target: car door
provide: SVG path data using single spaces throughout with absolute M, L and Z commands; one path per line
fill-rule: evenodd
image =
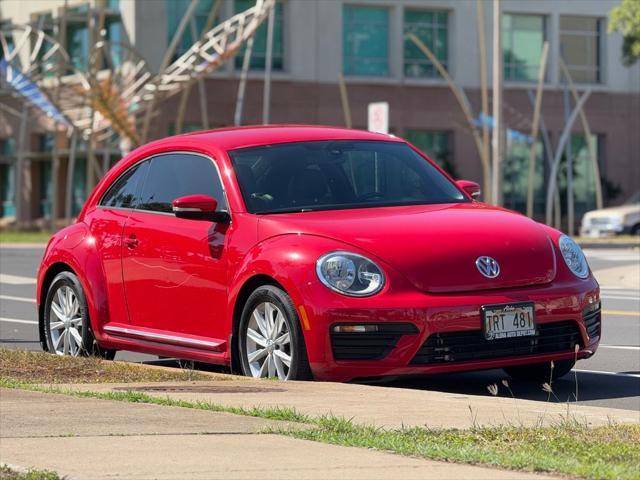
M 177 218 L 172 211 L 172 200 L 186 195 L 205 194 L 217 199 L 220 210 L 227 210 L 226 197 L 217 167 L 211 158 L 193 153 L 168 153 L 152 157 L 138 204 L 126 221 L 123 233 L 122 271 L 129 317 L 129 333 L 149 340 L 215 350 L 221 349 L 228 332 L 224 332 L 221 323 L 224 316 L 227 298 L 225 245 L 229 224 L 218 224 L 211 221 Z
M 117 178 L 107 190 L 99 202 L 96 208 L 86 215 L 84 221 L 88 226 L 95 243 L 105 277 L 106 285 L 106 292 L 109 308 L 109 322 L 128 322 L 128 317 L 122 280 L 121 260 L 122 248 L 122 235 L 125 223 L 136 203 L 145 177 L 147 173 L 148 162 L 142 161 L 130 167 Z

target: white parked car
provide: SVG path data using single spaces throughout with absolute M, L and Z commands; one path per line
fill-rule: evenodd
M 619 206 L 590 211 L 585 214 L 582 220 L 581 231 L 581 235 L 586 236 L 600 236 L 622 234 L 627 234 L 640 235 L 640 190 L 633 195 L 623 204 Z

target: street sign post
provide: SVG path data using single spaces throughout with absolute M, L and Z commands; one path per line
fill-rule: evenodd
M 372 132 L 388 134 L 389 132 L 389 104 L 386 102 L 375 102 L 368 105 L 368 130 Z

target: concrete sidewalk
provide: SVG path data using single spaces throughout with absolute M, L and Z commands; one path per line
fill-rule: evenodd
M 502 425 L 506 424 L 534 426 L 541 424 L 553 424 L 567 417 L 567 403 L 545 402 L 499 397 L 454 394 L 434 391 L 323 382 L 280 382 L 247 378 L 222 382 L 202 382 L 151 384 L 132 384 L 68 385 L 64 386 L 78 390 L 111 391 L 134 390 L 164 398 L 200 401 L 223 405 L 249 408 L 254 406 L 269 407 L 281 406 L 294 408 L 301 413 L 316 416 L 331 414 L 348 418 L 360 423 L 395 428 L 403 426 L 427 426 L 431 428 L 469 428 L 475 425 L 481 426 Z M 590 425 L 608 425 L 613 421 L 619 423 L 640 423 L 640 412 L 600 407 L 571 404 L 569 411 L 572 418 Z
M 329 445 L 258 432 L 266 426 L 283 423 L 256 418 L 182 408 L 91 399 L 0 388 L 0 462 L 25 468 L 49 469 L 73 479 L 232 479 L 243 478 L 318 479 L 474 479 L 544 479 L 542 475 L 423 460 L 370 450 Z
M 594 272 L 595 277 L 601 286 L 610 287 L 626 288 L 632 290 L 638 289 L 640 282 L 640 263 L 609 268 L 605 269 L 600 269 Z

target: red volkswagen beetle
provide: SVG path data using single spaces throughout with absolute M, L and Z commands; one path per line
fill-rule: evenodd
M 143 146 L 122 159 L 93 190 L 76 223 L 56 233 L 49 242 L 38 274 L 37 297 L 42 348 L 60 355 L 100 354 L 112 358 L 116 350 L 128 350 L 226 365 L 249 376 L 346 381 L 360 377 L 504 368 L 512 377 L 534 379 L 565 375 L 577 359 L 593 355 L 600 338 L 600 290 L 579 247 L 569 238 L 522 215 L 475 201 L 478 184 L 453 180 L 411 145 L 392 136 L 338 128 L 303 126 L 270 126 L 223 129 L 168 138 Z

